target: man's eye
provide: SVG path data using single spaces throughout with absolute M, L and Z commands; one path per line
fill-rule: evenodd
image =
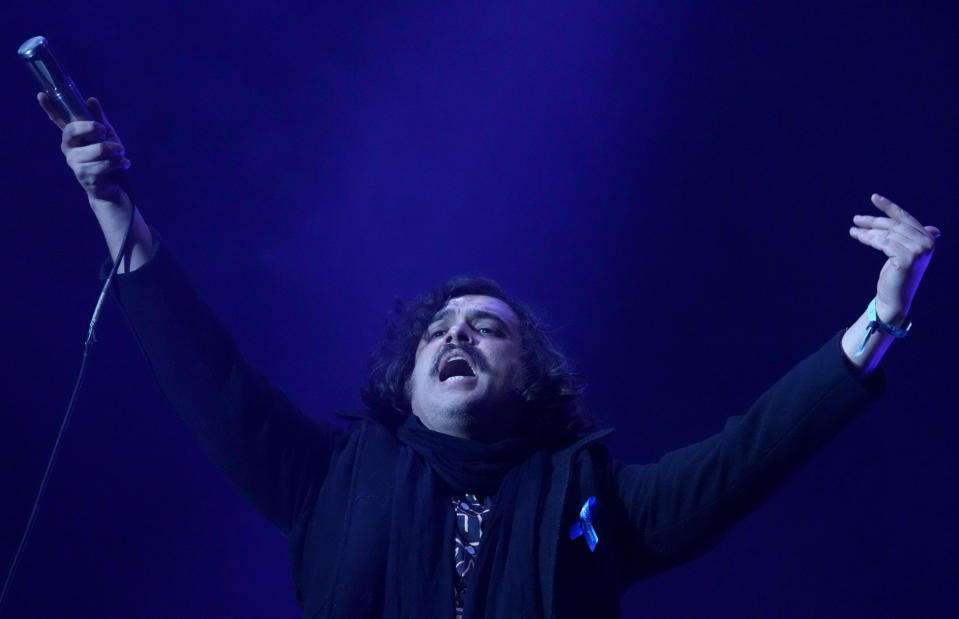
M 429 335 L 429 339 L 435 339 L 438 337 L 440 337 L 445 334 L 445 330 L 438 330 L 431 332 Z
M 498 335 L 501 333 L 497 329 L 489 327 L 481 327 L 476 330 L 480 333 L 484 335 Z

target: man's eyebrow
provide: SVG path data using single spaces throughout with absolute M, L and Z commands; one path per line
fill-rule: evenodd
M 487 319 L 492 320 L 499 325 L 507 332 L 512 334 L 513 330 L 505 320 L 497 314 L 488 310 L 476 309 L 469 311 L 469 316 L 471 320 L 480 319 Z M 441 321 L 455 313 L 454 309 L 448 308 L 444 308 L 435 314 L 430 321 L 431 325 Z
M 440 321 L 444 319 L 454 312 L 451 308 L 444 308 L 435 314 L 430 320 L 429 325 Z
M 497 314 L 486 310 L 477 309 L 470 312 L 470 316 L 472 319 L 483 318 L 492 320 L 500 325 L 503 329 L 509 333 L 512 333 L 512 330 L 504 319 Z

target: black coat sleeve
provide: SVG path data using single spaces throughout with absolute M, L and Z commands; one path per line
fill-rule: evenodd
M 699 443 L 669 453 L 656 463 L 640 466 L 612 464 L 613 476 L 629 522 L 630 536 L 627 580 L 631 581 L 694 558 L 713 546 L 725 529 L 755 508 L 812 454 L 850 422 L 883 388 L 884 379 L 879 371 L 863 381 L 842 355 L 840 333 L 769 388 L 744 415 L 730 418 L 721 432 Z
M 309 508 L 327 472 L 334 445 L 341 430 L 312 420 L 296 408 L 287 397 L 244 360 L 229 334 L 207 305 L 197 296 L 183 271 L 162 246 L 151 261 L 134 272 L 119 276 L 112 289 L 166 399 L 198 436 L 201 445 L 217 467 L 235 484 L 246 499 L 286 535 L 302 510 Z

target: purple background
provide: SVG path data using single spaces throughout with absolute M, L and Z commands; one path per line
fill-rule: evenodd
M 887 356 L 888 395 L 797 474 L 770 502 L 733 529 L 721 546 L 704 558 L 635 586 L 623 601 L 626 617 L 950 617 L 957 585 L 955 361 L 957 186 L 959 28 L 955 3 L 734 2 L 610 3 L 428 3 L 46 2 L 6 1 L 0 11 L 5 139 L 0 154 L 4 186 L 4 340 L 0 458 L 0 567 L 9 565 L 72 385 L 105 251 L 98 228 L 58 149 L 59 136 L 33 101 L 35 87 L 14 53 L 23 39 L 43 33 L 84 94 L 99 96 L 127 146 L 140 205 L 251 358 L 304 409 L 327 420 L 337 408 L 356 407 L 366 365 L 394 296 L 410 297 L 457 273 L 485 273 L 534 306 L 556 327 L 556 337 L 591 380 L 587 403 L 617 432 L 609 444 L 620 458 L 641 463 L 716 431 L 792 364 L 856 318 L 872 295 L 883 257 L 847 236 L 853 213 L 872 213 L 872 191 L 890 196 L 945 234 L 913 308 L 914 332 Z M 283 538 L 241 500 L 205 459 L 159 394 L 115 306 L 105 311 L 87 381 L 4 617 L 296 617 Z

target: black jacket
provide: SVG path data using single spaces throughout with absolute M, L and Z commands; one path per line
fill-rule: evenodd
M 266 518 L 288 537 L 296 593 L 307 617 L 337 617 L 337 609 L 362 607 L 370 615 L 382 614 L 383 563 L 375 559 L 389 542 L 383 520 L 389 511 L 393 462 L 404 446 L 396 438 L 390 425 L 372 414 L 358 415 L 346 429 L 319 423 L 304 415 L 243 359 L 221 324 L 196 295 L 176 263 L 161 249 L 149 264 L 118 279 L 114 291 L 166 398 L 196 433 L 212 460 Z M 809 456 L 848 423 L 882 387 L 879 372 L 862 382 L 841 355 L 839 334 L 778 381 L 743 416 L 731 418 L 721 432 L 704 441 L 670 453 L 654 464 L 628 466 L 613 459 L 599 441 L 613 430 L 603 430 L 553 454 L 544 510 L 536 516 L 539 538 L 531 541 L 528 551 L 537 555 L 539 582 L 529 583 L 547 617 L 618 616 L 620 595 L 638 579 L 687 561 L 709 549 L 728 526 L 748 513 Z M 596 526 L 600 542 L 592 553 L 582 538 L 571 540 L 568 532 L 585 500 L 597 498 L 600 514 Z M 435 568 L 452 570 L 452 540 L 436 539 L 423 542 L 447 545 L 451 563 Z

